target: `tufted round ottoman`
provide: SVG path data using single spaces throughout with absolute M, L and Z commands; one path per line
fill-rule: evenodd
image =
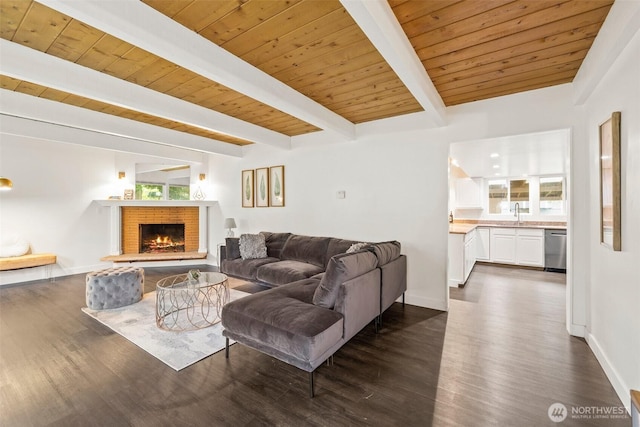
M 144 276 L 144 269 L 137 267 L 116 267 L 88 273 L 86 277 L 86 303 L 88 308 L 97 310 L 116 308 L 132 304 L 141 300 L 143 292 Z

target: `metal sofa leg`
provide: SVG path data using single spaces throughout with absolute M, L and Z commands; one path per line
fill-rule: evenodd
M 310 372 L 309 372 L 310 390 L 310 397 L 313 398 L 314 398 L 314 372 L 312 371 Z
M 402 298 L 402 305 L 404 308 L 405 304 L 405 294 L 403 291 Z
M 229 339 L 230 338 L 226 337 L 225 354 L 226 359 L 230 358 L 229 357 Z

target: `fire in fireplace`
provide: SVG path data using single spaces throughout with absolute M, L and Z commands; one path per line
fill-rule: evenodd
M 140 253 L 156 253 L 179 252 L 185 252 L 185 224 L 140 224 L 139 243 L 140 241 Z

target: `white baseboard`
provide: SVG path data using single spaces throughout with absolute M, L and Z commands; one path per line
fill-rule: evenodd
M 570 324 L 569 324 L 567 328 L 568 333 L 573 336 L 584 338 L 586 334 L 586 328 L 584 325 Z
M 413 294 L 408 291 L 405 294 L 405 303 L 407 304 L 438 310 L 445 311 L 449 311 L 445 300 L 441 300 L 423 297 L 423 296 Z
M 627 386 L 607 357 L 595 336 L 589 333 L 587 333 L 585 337 L 588 344 L 604 371 L 606 376 L 613 386 L 618 396 L 629 414 L 631 414 L 630 399 L 630 387 Z

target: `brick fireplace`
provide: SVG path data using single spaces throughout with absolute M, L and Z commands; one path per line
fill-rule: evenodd
M 199 207 L 140 207 L 136 206 L 132 207 L 123 206 L 121 213 L 122 249 L 122 254 L 135 254 L 140 253 L 141 242 L 140 241 L 140 226 L 144 224 L 184 224 L 184 252 L 193 252 L 198 251 L 199 245 Z
M 208 245 L 209 221 L 212 214 L 211 208 L 217 205 L 217 201 L 150 201 L 128 200 L 94 200 L 99 205 L 110 208 L 110 254 L 100 259 L 104 261 L 125 262 L 148 260 L 150 255 L 159 260 L 194 260 L 206 258 L 209 252 Z M 184 225 L 184 252 L 154 253 L 140 253 L 140 224 L 175 224 Z

